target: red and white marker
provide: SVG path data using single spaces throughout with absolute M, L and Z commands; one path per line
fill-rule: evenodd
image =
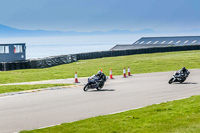
M 125 79 L 126 75 L 126 70 L 124 66 L 123 72 L 123 76 Z
M 128 76 L 131 76 L 130 69 L 130 67 L 128 67 Z
M 78 76 L 76 71 L 75 73 L 75 83 L 79 83 L 78 80 Z
M 112 70 L 111 68 L 110 71 L 110 79 L 113 79 Z
M 101 68 L 101 72 L 104 72 L 102 70 Z

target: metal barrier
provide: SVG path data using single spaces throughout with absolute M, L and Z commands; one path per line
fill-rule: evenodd
M 166 52 L 179 51 L 196 50 L 200 50 L 200 45 L 189 45 L 187 46 L 178 46 L 162 47 L 147 48 L 135 49 L 124 50 L 112 51 L 106 51 L 96 52 L 82 53 L 76 54 L 77 58 L 77 60 L 81 60 L 92 59 L 106 57 L 120 56 L 129 55 L 140 54 L 151 53 Z
M 76 55 L 62 55 L 60 56 L 54 56 L 45 58 L 41 58 L 37 59 L 28 60 L 30 63 L 31 68 L 45 68 L 59 65 L 64 64 L 72 63 L 73 62 L 77 61 Z
M 0 71 L 16 70 L 21 69 L 39 68 L 45 68 L 54 66 L 58 65 L 71 63 L 75 61 L 77 61 L 76 56 L 77 55 L 64 55 L 60 56 L 56 56 L 45 58 L 36 59 L 32 59 L 24 61 L 10 62 L 4 63 L 6 62 L 0 63 Z

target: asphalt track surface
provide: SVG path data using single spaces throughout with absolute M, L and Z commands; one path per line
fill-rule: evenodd
M 115 113 L 159 103 L 189 97 L 193 95 L 200 95 L 200 69 L 194 69 L 190 71 L 191 73 L 186 82 L 181 84 L 177 83 L 173 84 L 168 84 L 168 80 L 170 79 L 174 72 L 147 73 L 149 74 L 136 74 L 130 77 L 126 78 L 122 78 L 122 76 L 117 76 L 112 80 L 109 79 L 106 83 L 102 91 L 92 90 L 85 92 L 83 90 L 83 86 L 53 90 L 43 91 L 18 95 L 0 97 L 0 133 L 8 133 L 17 132 L 23 130 L 28 130 L 35 129 L 47 126 L 75 121 L 96 116 Z M 87 78 L 83 78 L 79 80 L 83 84 L 87 82 Z M 67 82 L 70 80 L 66 80 Z

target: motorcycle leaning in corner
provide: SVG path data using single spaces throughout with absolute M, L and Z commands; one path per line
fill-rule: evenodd
M 101 90 L 103 87 L 106 81 L 107 77 L 106 78 L 105 74 L 101 73 L 101 74 L 100 78 L 98 74 L 96 75 L 94 75 L 88 78 L 88 83 L 84 86 L 83 90 L 86 91 L 89 89 L 95 89 L 96 87 L 97 90 Z
M 173 76 L 169 81 L 168 83 L 171 84 L 174 82 L 177 82 L 182 83 L 186 80 L 190 73 L 186 68 L 185 70 L 185 67 L 182 68 L 183 70 L 176 71 Z

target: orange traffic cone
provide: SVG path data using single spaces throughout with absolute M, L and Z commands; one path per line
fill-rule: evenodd
M 78 80 L 77 72 L 75 72 L 75 83 L 79 83 Z
M 101 72 L 104 72 L 102 70 L 101 68 Z
M 130 67 L 128 67 L 128 76 L 131 76 L 130 69 Z
M 112 69 L 110 69 L 110 79 L 114 79 L 112 73 Z
M 126 70 L 124 66 L 123 73 L 123 77 L 126 78 Z

